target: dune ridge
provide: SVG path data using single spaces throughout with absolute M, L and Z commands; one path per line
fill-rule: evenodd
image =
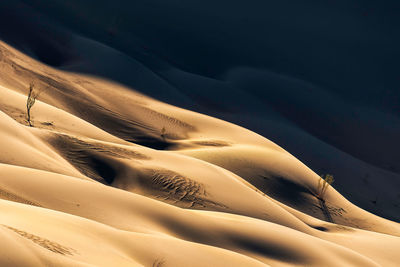
M 20 52 L 4 42 L 0 42 L 0 206 L 0 239 L 4 246 L 0 253 L 0 265 L 9 266 L 213 266 L 394 266 L 399 262 L 400 236 L 400 224 L 368 212 L 349 201 L 335 189 L 335 185 L 328 187 L 323 204 L 316 197 L 320 176 L 279 145 L 256 133 L 229 122 L 162 102 L 111 80 L 62 70 L 44 64 Z M 43 91 L 32 109 L 33 128 L 27 125 L 24 110 L 28 85 L 32 80 Z

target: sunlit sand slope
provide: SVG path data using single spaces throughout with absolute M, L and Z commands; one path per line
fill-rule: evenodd
M 0 265 L 6 266 L 252 266 L 395 266 L 400 260 L 400 225 L 372 214 L 354 205 L 335 190 L 335 185 L 328 187 L 323 197 L 318 198 L 320 176 L 277 144 L 253 132 L 222 120 L 167 104 L 151 98 L 131 88 L 97 77 L 58 70 L 38 62 L 1 41 L 0 46 L 0 214 L 0 241 L 3 247 L 0 253 Z M 30 82 L 35 83 L 35 90 L 41 92 L 31 111 L 33 127 L 27 126 L 25 105 Z M 349 191 L 358 191 L 356 183 Z

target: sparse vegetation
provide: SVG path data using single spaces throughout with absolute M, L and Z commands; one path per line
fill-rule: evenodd
M 26 106 L 27 110 L 27 121 L 30 127 L 34 127 L 33 126 L 31 118 L 31 110 L 36 100 L 39 95 L 39 92 L 36 92 L 34 88 L 35 86 L 33 82 L 31 82 L 29 88 L 29 92 L 28 94 Z
M 324 196 L 327 189 L 334 181 L 333 175 L 327 174 L 324 176 L 325 175 L 321 175 L 321 177 L 318 181 L 318 184 L 316 197 L 321 200 L 324 201 Z
M 165 141 L 166 134 L 166 130 L 164 126 L 161 130 L 161 134 L 160 135 L 163 139 Z

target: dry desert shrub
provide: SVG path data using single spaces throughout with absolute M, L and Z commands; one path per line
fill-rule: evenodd
M 166 137 L 166 128 L 164 127 L 162 127 L 160 136 L 162 137 L 163 141 L 165 141 Z
M 327 189 L 334 181 L 333 175 L 327 174 L 324 176 L 325 175 L 321 175 L 321 177 L 318 181 L 318 184 L 316 197 L 321 200 L 323 201 L 324 200 L 324 196 Z
M 30 127 L 34 127 L 33 126 L 31 119 L 31 109 L 35 103 L 36 100 L 39 95 L 39 92 L 36 92 L 34 88 L 35 86 L 33 82 L 31 82 L 29 86 L 29 92 L 28 94 L 26 106 L 27 110 L 27 121 Z

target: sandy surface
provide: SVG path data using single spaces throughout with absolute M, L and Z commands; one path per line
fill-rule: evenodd
M 58 70 L 42 64 L 1 41 L 0 46 L 0 235 L 0 266 L 9 266 L 277 266 L 395 266 L 400 260 L 400 225 L 372 214 L 353 204 L 332 187 L 328 187 L 322 202 L 317 196 L 319 175 L 278 145 L 251 131 L 227 122 L 158 101 L 117 83 L 91 76 Z M 42 91 L 31 112 L 34 127 L 28 127 L 25 108 L 28 86 L 33 80 L 36 90 Z M 349 191 L 357 192 L 357 182 Z

